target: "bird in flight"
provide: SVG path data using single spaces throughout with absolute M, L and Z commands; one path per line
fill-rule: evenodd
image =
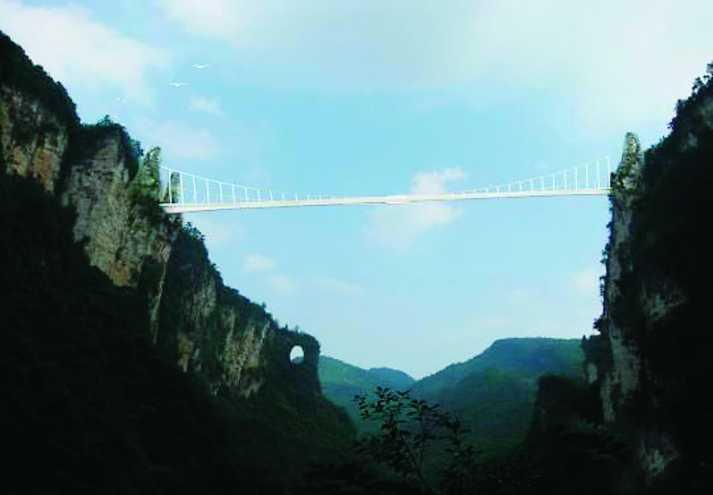
M 201 70 L 210 67 L 210 65 L 208 64 L 193 64 L 192 66 L 193 68 Z
M 188 83 L 184 82 L 177 82 L 173 81 L 175 82 L 171 82 L 168 84 L 174 87 L 177 88 L 183 87 L 188 85 Z

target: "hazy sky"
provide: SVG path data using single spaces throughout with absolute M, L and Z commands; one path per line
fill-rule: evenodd
M 168 166 L 229 181 L 296 192 L 332 195 L 394 193 L 412 190 L 459 190 L 546 173 L 609 156 L 617 160 L 626 130 L 636 131 L 647 146 L 663 137 L 677 99 L 688 96 L 693 79 L 713 60 L 713 2 L 705 1 L 352 1 L 191 0 L 43 1 L 0 0 L 0 27 L 68 88 L 84 121 L 92 122 L 109 113 L 147 147 L 161 145 Z M 598 285 L 609 209 L 605 198 L 557 198 L 392 207 L 347 207 L 206 213 L 189 217 L 206 234 L 210 253 L 228 283 L 269 309 L 279 321 L 303 329 L 319 338 L 324 353 L 364 367 L 391 365 L 419 377 L 479 353 L 495 339 L 516 336 L 582 337 L 600 312 Z

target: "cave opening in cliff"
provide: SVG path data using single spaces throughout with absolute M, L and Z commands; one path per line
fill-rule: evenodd
M 304 351 L 302 347 L 298 345 L 294 345 L 290 352 L 290 362 L 294 364 L 301 364 L 304 360 Z

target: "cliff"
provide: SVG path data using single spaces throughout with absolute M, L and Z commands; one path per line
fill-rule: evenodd
M 208 256 L 200 233 L 182 223 L 181 217 L 165 215 L 144 183 L 149 169 L 159 157 L 155 152 L 144 155 L 139 144 L 131 139 L 122 127 L 106 119 L 96 125 L 81 125 L 73 103 L 62 86 L 29 61 L 21 48 L 0 32 L 0 170 L 7 201 L 16 206 L 22 203 L 24 193 L 35 198 L 37 185 L 47 198 L 40 199 L 42 218 L 32 208 L 13 210 L 23 220 L 11 226 L 33 232 L 38 228 L 72 238 L 79 252 L 63 241 L 55 258 L 42 259 L 47 253 L 26 259 L 25 269 L 40 271 L 72 254 L 71 267 L 96 273 L 102 292 L 111 286 L 131 300 L 131 312 L 107 326 L 135 331 L 140 342 L 151 342 L 150 350 L 129 347 L 102 351 L 124 353 L 129 360 L 158 359 L 185 376 L 186 382 L 197 382 L 213 397 L 205 407 L 224 409 L 237 437 L 255 450 L 231 452 L 244 465 L 260 470 L 271 463 L 263 442 L 268 442 L 271 457 L 280 456 L 294 465 L 281 468 L 281 474 L 294 475 L 299 465 L 343 446 L 353 433 L 346 417 L 322 397 L 317 374 L 319 343 L 311 336 L 279 327 L 267 311 L 225 285 Z M 95 304 L 87 321 L 77 318 L 76 326 L 91 324 L 93 331 L 102 332 L 102 314 L 114 315 L 110 296 Z M 10 234 L 2 241 L 6 262 L 13 263 L 25 255 Z M 82 286 L 81 280 L 57 297 L 71 299 L 78 295 L 93 299 L 93 286 Z M 290 363 L 289 354 L 294 345 L 302 346 L 306 355 L 303 364 Z M 38 317 L 19 305 L 13 309 L 17 321 Z M 41 327 L 37 326 L 27 339 L 42 339 Z M 34 311 L 42 311 L 41 301 L 34 301 Z M 60 283 L 60 277 L 49 281 L 51 288 Z M 76 355 L 91 362 L 99 357 Z M 149 388 L 163 384 L 159 377 L 154 385 L 142 384 Z M 125 384 L 127 394 L 134 394 L 129 383 Z M 56 215 L 46 212 L 53 207 L 58 210 Z M 4 278 L 9 289 L 13 282 Z M 83 335 L 86 327 L 76 331 Z
M 177 364 L 183 371 L 204 374 L 213 392 L 234 389 L 239 395 L 248 396 L 258 390 L 266 378 L 260 372 L 271 367 L 282 368 L 293 345 L 301 345 L 306 352 L 302 375 L 315 393 L 320 392 L 316 372 L 319 350 L 318 343 L 308 335 L 280 329 L 268 313 L 224 284 L 208 258 L 200 233 L 182 228 L 181 217 L 164 215 L 156 204 L 148 204 L 135 194 L 141 163 L 139 147 L 120 125 L 106 121 L 94 126 L 80 125 L 68 96 L 39 69 L 36 74 L 44 80 L 46 88 L 35 90 L 7 77 L 21 66 L 28 70 L 29 60 L 20 57 L 20 49 L 4 36 L 2 40 L 4 57 L 0 87 L 0 141 L 2 145 L 1 163 L 7 172 L 34 179 L 76 213 L 72 231 L 75 241 L 82 244 L 90 264 L 100 269 L 116 286 L 136 289 L 146 298 L 151 326 L 151 338 L 166 352 L 173 355 Z M 40 91 L 58 92 L 67 110 L 64 115 L 48 104 Z M 164 298 L 164 283 L 171 289 Z
M 264 386 L 290 385 L 317 395 L 321 392 L 317 372 L 320 348 L 318 341 L 308 334 L 280 328 L 264 307 L 253 303 L 233 289 L 225 286 L 220 275 L 208 258 L 200 233 L 190 227 L 180 232 L 172 247 L 160 310 L 161 318 L 157 342 L 158 346 L 170 355 L 183 371 L 199 374 L 205 379 L 212 393 L 221 393 L 246 398 L 256 393 Z M 304 352 L 304 358 L 299 364 L 289 361 L 290 352 L 294 346 L 300 346 Z
M 450 365 L 434 374 L 423 378 L 412 386 L 413 397 L 437 403 L 459 417 L 468 431 L 464 438 L 480 449 L 483 458 L 502 456 L 518 448 L 527 435 L 534 410 L 539 378 L 544 375 L 557 373 L 566 376 L 577 376 L 582 366 L 583 356 L 578 339 L 530 338 L 509 338 L 497 340 L 480 354 L 464 362 Z
M 707 353 L 713 343 L 713 336 L 708 328 L 713 245 L 707 231 L 708 218 L 712 210 L 713 157 L 713 66 L 709 66 L 709 74 L 695 82 L 692 97 L 678 103 L 670 134 L 657 145 L 644 152 L 634 134 L 627 134 L 621 161 L 612 179 L 610 238 L 604 252 L 606 274 L 602 282 L 603 313 L 595 325 L 601 334 L 583 341 L 588 379 L 598 390 L 604 424 L 625 436 L 632 449 L 632 460 L 647 487 L 663 485 L 671 480 L 684 480 L 692 490 L 710 481 L 711 457 L 708 446 L 711 439 L 713 410 L 704 399 L 704 390 L 708 389 L 713 366 Z

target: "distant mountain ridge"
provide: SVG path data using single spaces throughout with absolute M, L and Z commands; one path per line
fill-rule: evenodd
M 441 370 L 418 381 L 413 388 L 414 393 L 432 398 L 442 393 L 449 387 L 453 387 L 473 373 L 477 373 L 493 368 L 503 371 L 537 375 L 545 373 L 552 373 L 578 377 L 581 373 L 581 365 L 583 358 L 579 339 L 537 338 L 509 338 L 497 340 L 483 352 L 464 362 L 452 364 Z
M 487 446 L 496 451 L 509 448 L 524 439 L 531 420 L 537 389 L 537 379 L 544 374 L 555 374 L 578 378 L 582 375 L 583 354 L 580 339 L 530 338 L 508 338 L 496 341 L 483 352 L 464 362 L 456 363 L 418 381 L 403 372 L 387 368 L 364 369 L 327 356 L 320 356 L 319 375 L 324 395 L 330 400 L 346 410 L 361 432 L 374 432 L 374 426 L 361 420 L 353 400 L 354 395 L 372 392 L 376 385 L 401 390 L 409 389 L 414 397 L 440 404 L 444 408 L 458 415 L 471 432 L 470 439 L 476 443 Z
M 414 378 L 402 371 L 385 367 L 381 367 L 379 368 L 371 368 L 367 370 L 373 377 L 375 379 L 383 384 L 390 387 L 400 389 L 409 387 L 417 381 Z
M 391 368 L 383 367 L 366 369 L 350 364 L 338 359 L 322 355 L 319 364 L 319 376 L 323 387 L 326 385 L 346 385 L 363 386 L 378 385 L 397 388 L 411 385 L 417 381 L 405 372 Z
M 353 400 L 354 396 L 358 394 L 364 394 L 374 390 L 378 386 L 387 387 L 400 390 L 408 388 L 417 381 L 414 378 L 402 371 L 384 367 L 378 368 L 364 369 L 331 357 L 321 355 L 319 359 L 318 373 L 324 395 L 333 403 L 344 408 L 359 429 L 368 429 L 368 425 L 363 423 Z
M 457 415 L 470 431 L 469 437 L 472 442 L 494 454 L 507 451 L 521 443 L 525 439 L 532 420 L 538 385 L 538 378 L 544 375 L 562 375 L 577 379 L 582 379 L 584 358 L 580 339 L 530 338 L 509 338 L 496 341 L 482 353 L 462 363 L 454 364 L 417 382 L 412 388 L 412 395 L 439 404 L 445 409 Z

